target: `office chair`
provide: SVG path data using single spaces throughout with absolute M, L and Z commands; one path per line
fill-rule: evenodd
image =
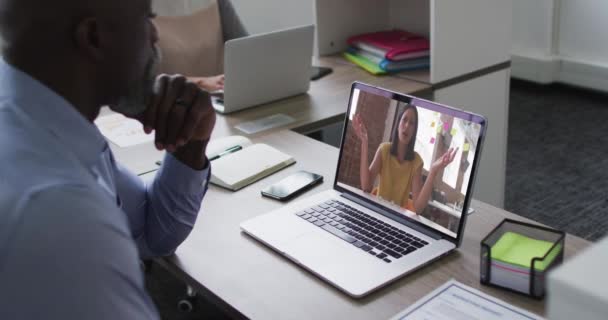
M 212 2 L 207 6 L 188 15 L 178 16 L 160 16 L 154 19 L 159 35 L 159 46 L 163 55 L 160 72 L 170 74 L 180 74 L 188 76 L 214 76 L 223 73 L 223 58 L 224 42 L 248 35 L 230 0 L 217 0 Z

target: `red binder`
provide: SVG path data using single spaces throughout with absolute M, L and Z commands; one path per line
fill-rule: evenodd
M 391 30 L 389 31 L 385 31 L 363 34 L 352 37 L 348 39 L 348 44 L 377 54 L 381 54 L 386 58 L 392 60 L 400 60 L 414 52 L 423 51 L 428 51 L 430 48 L 430 44 L 427 38 L 402 30 Z

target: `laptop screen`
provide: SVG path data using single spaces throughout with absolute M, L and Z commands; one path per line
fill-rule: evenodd
M 339 189 L 378 204 L 397 216 L 435 230 L 456 239 L 464 222 L 461 218 L 467 208 L 474 170 L 481 145 L 485 121 L 483 117 L 420 99 L 361 84 L 355 83 L 352 90 L 339 160 L 336 184 Z

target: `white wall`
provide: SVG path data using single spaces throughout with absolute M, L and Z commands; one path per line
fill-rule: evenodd
M 560 16 L 559 44 L 558 49 L 560 56 L 596 63 L 608 64 L 608 1 L 604 0 L 569 0 L 565 1 L 561 1 Z
M 553 9 L 554 0 L 512 0 L 513 4 L 512 45 L 513 52 L 531 55 L 551 55 L 553 20 Z
M 231 0 L 249 33 L 259 33 L 272 31 L 300 25 L 313 24 L 313 0 Z
M 313 24 L 313 0 L 231 0 L 242 21 L 249 33 L 253 34 L 267 32 L 307 24 Z M 156 11 L 162 15 L 177 15 L 184 14 L 208 4 L 212 0 L 153 0 L 153 4 Z
M 602 0 L 513 0 L 513 76 L 542 83 L 561 82 L 594 89 L 608 91 L 608 39 L 605 34 L 608 29 L 608 1 Z
M 152 4 L 153 8 L 157 14 L 162 15 L 181 15 L 190 12 L 191 0 L 152 0 Z

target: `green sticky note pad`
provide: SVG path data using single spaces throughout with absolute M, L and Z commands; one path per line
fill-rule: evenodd
M 530 269 L 533 258 L 542 258 L 547 254 L 553 245 L 552 242 L 534 239 L 512 232 L 506 232 L 501 237 L 491 248 L 491 258 L 502 262 Z M 543 271 L 549 266 L 561 250 L 561 246 L 557 246 L 543 261 L 539 261 L 535 265 L 536 270 Z

